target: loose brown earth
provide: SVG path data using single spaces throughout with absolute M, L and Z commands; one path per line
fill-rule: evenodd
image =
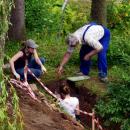
M 82 125 L 81 125 L 77 122 L 74 120 L 73 120 L 68 116 L 61 112 L 59 112 L 59 110 L 54 107 L 49 103 L 47 103 L 47 100 L 43 94 L 41 96 L 41 92 L 39 95 L 39 92 L 35 92 L 35 93 L 40 101 L 41 99 L 41 103 L 35 101 L 26 94 L 20 89 L 17 89 L 18 96 L 20 97 L 20 108 L 23 116 L 24 126 L 24 130 L 82 130 L 84 129 Z
M 51 103 L 47 103 L 48 101 L 45 96 L 41 95 L 38 91 L 34 93 L 37 95 L 37 96 L 40 101 L 41 99 L 41 103 L 35 101 L 28 96 L 30 95 L 25 94 L 22 90 L 18 89 L 17 88 L 18 95 L 20 98 L 20 108 L 23 116 L 24 124 L 24 130 L 84 130 L 83 126 L 82 125 L 89 127 L 91 130 L 91 117 L 81 114 L 81 125 L 73 120 L 68 116 L 65 114 L 61 112 L 50 104 Z M 75 86 L 73 83 L 69 82 L 70 87 L 72 96 L 75 96 L 79 98 L 80 104 L 80 109 L 88 112 L 92 112 L 92 109 L 96 103 L 98 97 L 90 92 L 88 89 L 83 86 L 79 87 L 75 87 Z M 49 82 L 46 86 L 53 92 L 58 91 L 59 86 L 66 81 L 58 80 L 60 81 L 53 81 Z M 110 129 L 103 129 L 106 130 L 117 130 L 112 128 Z

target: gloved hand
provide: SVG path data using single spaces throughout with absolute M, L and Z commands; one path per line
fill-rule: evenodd
M 14 75 L 19 81 L 20 79 L 20 75 L 16 72 L 15 71 Z

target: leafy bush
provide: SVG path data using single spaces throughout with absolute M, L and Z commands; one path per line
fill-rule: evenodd
M 87 20 L 89 17 L 90 7 L 90 3 L 85 2 L 87 1 L 82 1 L 86 3 L 84 5 L 83 3 L 76 1 L 70 1 L 66 8 L 64 12 L 63 13 L 61 9 L 62 7 L 63 1 L 61 0 L 27 0 L 25 1 L 26 7 L 26 11 L 25 9 L 26 17 L 26 25 L 29 30 L 34 31 L 34 30 L 42 32 L 65 34 L 74 30 L 78 28 L 87 22 Z
M 123 65 L 128 66 L 130 65 L 130 50 L 129 52 L 130 48 L 130 44 L 128 44 L 130 39 L 129 35 L 122 32 L 120 34 L 118 29 L 118 32 L 117 30 L 115 31 L 112 30 L 111 36 L 112 35 L 109 51 L 108 49 L 108 63 L 112 65 L 115 64 L 119 64 L 125 66 Z
M 121 82 L 114 82 L 110 84 L 109 84 L 108 88 L 108 92 L 107 96 L 103 99 L 101 99 L 98 103 L 96 107 L 97 109 L 97 113 L 101 115 L 101 117 L 103 117 L 107 124 L 107 125 L 114 124 L 120 124 L 121 126 L 121 130 L 129 130 L 130 128 L 130 123 L 129 119 L 130 113 L 130 82 L 130 78 L 122 78 L 124 79 L 119 81 Z
M 17 129 L 22 130 L 23 128 L 22 120 L 20 111 L 19 106 L 18 98 L 16 92 L 13 87 L 10 89 L 10 93 L 13 95 L 10 98 L 14 99 L 10 102 L 10 106 L 11 105 L 13 110 L 11 111 L 13 112 L 12 117 L 9 115 L 8 114 L 9 108 L 8 95 L 9 95 L 6 88 L 6 82 L 5 80 L 6 76 L 4 76 L 2 68 L 3 62 L 3 52 L 5 41 L 6 34 L 8 30 L 8 27 L 9 23 L 8 18 L 10 15 L 11 8 L 13 4 L 13 1 L 11 0 L 1 0 L 0 5 L 0 37 L 0 42 L 1 46 L 0 51 L 0 83 L 0 130 L 12 130 Z
M 130 39 L 129 35 L 130 35 L 130 16 L 130 6 L 129 1 L 125 0 L 118 2 L 114 0 L 108 2 L 108 11 L 107 15 L 108 21 L 108 26 L 111 30 L 111 41 L 110 48 L 108 52 L 108 63 L 112 65 L 113 64 L 118 64 L 128 66 L 130 65 L 130 45 L 128 44 Z
M 79 1 L 71 1 L 67 6 L 67 7 L 64 14 L 63 25 L 63 30 L 65 34 L 68 33 L 75 31 L 77 29 L 87 23 L 88 23 L 88 22 L 90 15 L 90 10 L 91 4 L 90 2 L 82 1 L 83 2 Z
M 127 30 L 128 27 L 130 27 L 130 7 L 129 0 L 128 1 L 126 0 L 121 1 L 123 2 L 118 2 L 118 3 L 114 0 L 110 1 L 109 0 L 108 7 L 108 12 L 107 16 L 108 20 L 108 26 L 112 28 L 118 28 L 118 30 Z
M 34 30 L 43 32 L 44 30 L 44 32 L 50 30 L 50 29 L 53 30 L 52 32 L 58 29 L 56 28 L 58 24 L 60 15 L 61 7 L 61 5 L 60 0 L 56 1 L 50 0 L 26 0 L 25 3 L 26 9 L 25 7 L 26 19 L 26 25 L 29 30 L 34 31 Z

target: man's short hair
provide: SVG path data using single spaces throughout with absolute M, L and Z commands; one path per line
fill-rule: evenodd
M 77 46 L 75 45 L 79 42 L 77 38 L 77 37 L 72 34 L 70 34 L 66 39 L 66 43 L 71 46 Z

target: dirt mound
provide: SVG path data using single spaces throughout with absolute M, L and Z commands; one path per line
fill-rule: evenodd
M 69 117 L 67 116 L 63 113 L 58 113 L 60 112 L 56 109 L 55 111 L 51 106 L 51 105 L 47 103 L 45 98 L 42 94 L 42 98 L 41 95 L 40 96 L 38 92 L 35 92 L 38 97 L 42 102 L 40 103 L 35 101 L 28 96 L 30 95 L 25 94 L 21 89 L 17 89 L 17 92 L 20 99 L 20 108 L 23 116 L 24 124 L 24 130 L 83 130 L 84 128 L 78 123 L 74 121 Z

